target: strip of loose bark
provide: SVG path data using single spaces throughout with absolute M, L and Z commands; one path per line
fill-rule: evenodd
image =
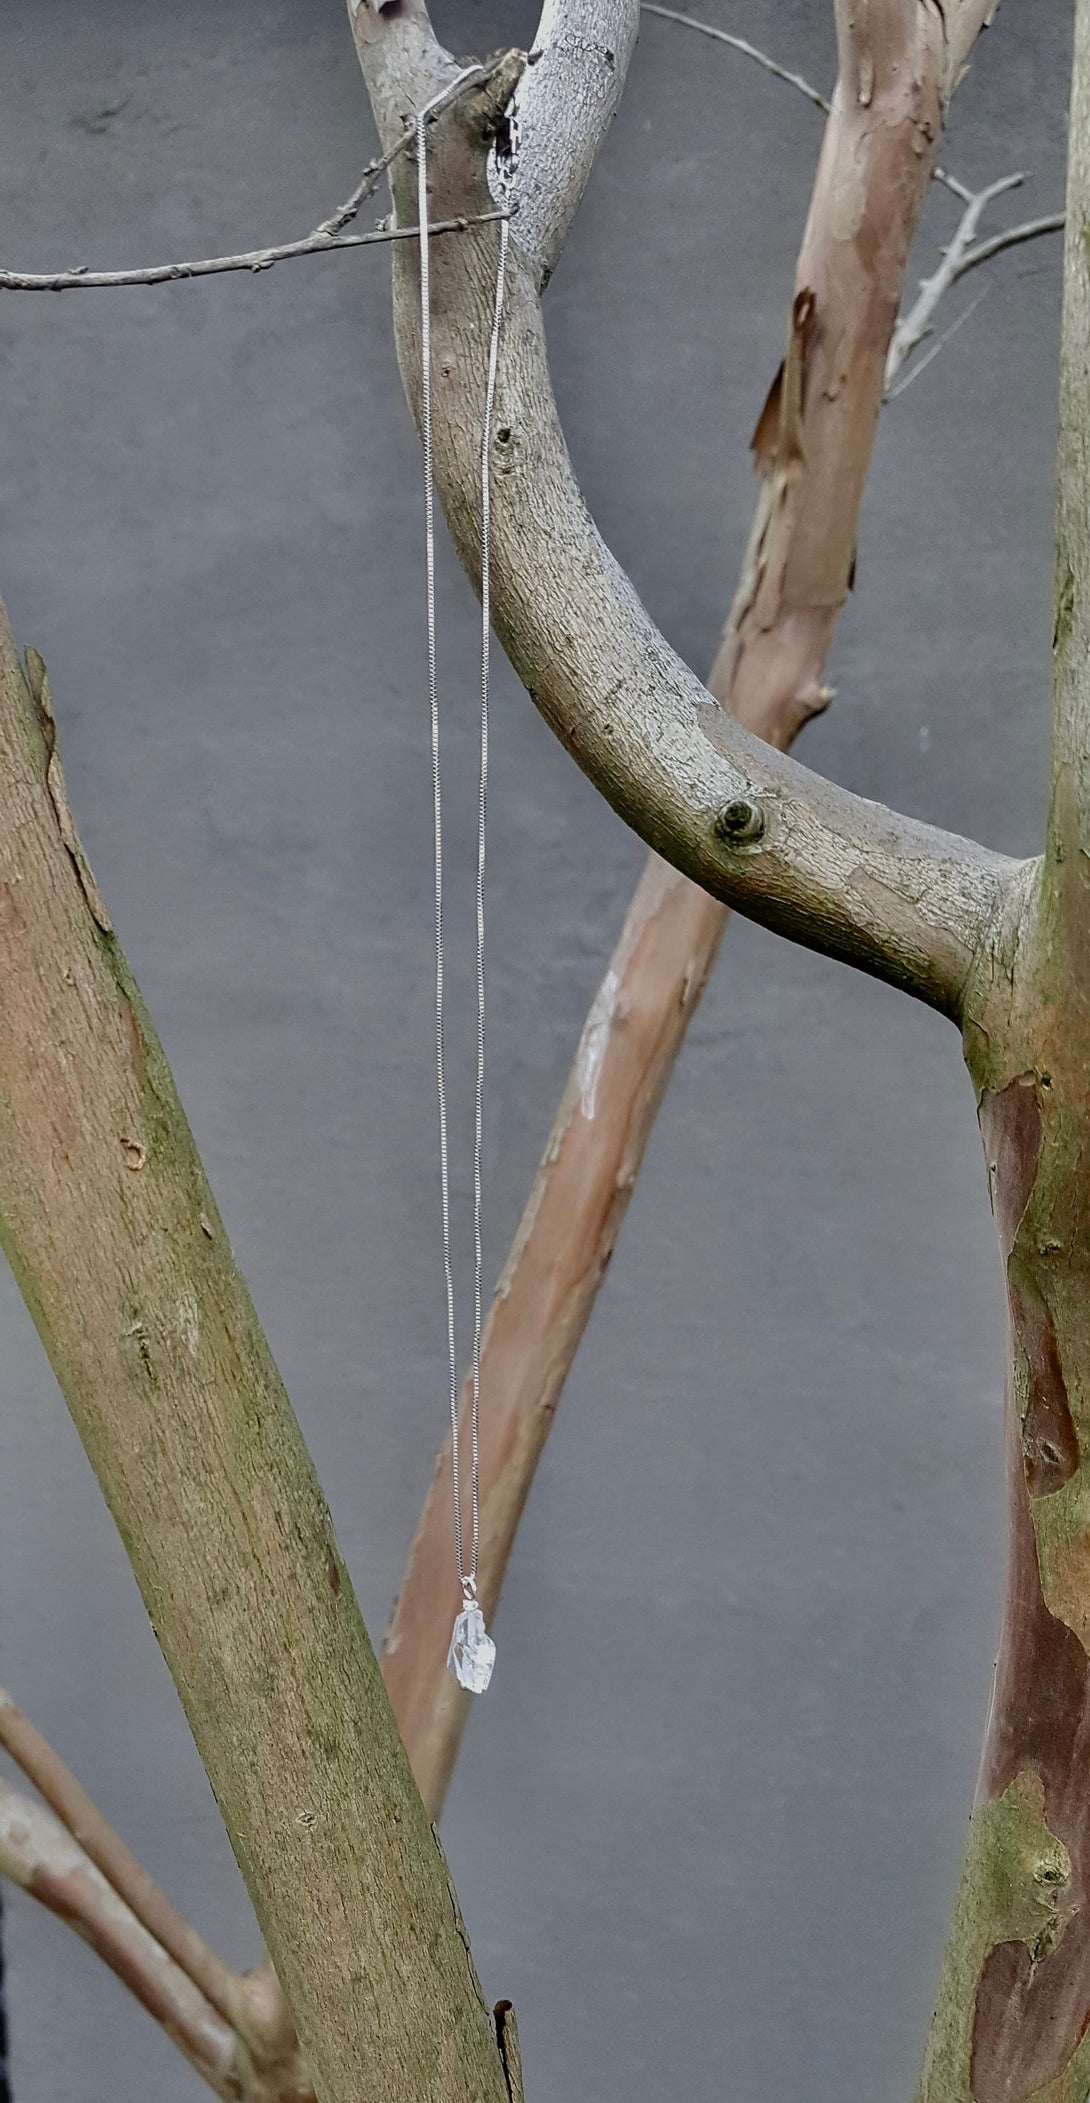
M 941 141 L 949 63 L 940 10 L 909 0 L 877 0 L 865 9 L 837 0 L 839 84 L 826 129 L 795 281 L 795 300 L 785 356 L 752 440 L 763 489 L 743 572 L 712 679 L 745 719 L 752 698 L 776 692 L 805 716 L 821 704 L 821 676 L 838 616 L 852 581 L 860 504 L 884 390 L 886 361 L 900 305 L 908 256 Z
M 481 1373 L 481 1593 L 487 1612 L 494 1611 L 519 1520 L 565 1381 L 605 1273 L 665 1088 L 729 918 L 724 907 L 651 855 L 583 1031 L 579 1051 L 493 1304 L 483 1341 Z M 802 395 L 801 374 L 789 372 L 798 342 L 792 327 L 771 458 L 793 452 L 799 488 L 792 518 L 797 533 L 809 522 L 812 552 L 826 534 L 850 552 L 863 485 L 858 456 L 880 410 L 888 348 L 912 235 L 901 197 L 911 181 L 918 211 L 929 176 L 911 127 L 898 127 L 901 169 L 873 150 L 863 164 L 876 189 L 863 200 L 872 229 L 896 196 L 895 236 L 877 237 L 874 250 L 895 283 L 885 305 L 887 339 L 875 338 L 851 417 L 843 417 L 816 386 Z M 394 1707 L 426 1804 L 437 1817 L 455 1761 L 470 1702 L 445 1669 L 446 1646 L 458 1602 L 450 1545 L 450 1441 L 439 1455 L 384 1646 L 383 1666 Z M 799 655 L 789 605 L 784 604 L 779 656 L 792 675 L 731 681 L 739 651 L 722 649 L 709 681 L 716 698 L 759 736 L 784 750 L 825 697 L 820 680 L 833 623 L 809 628 L 808 655 Z M 803 258 L 819 256 L 836 320 L 823 325 L 828 336 L 852 331 L 851 302 L 875 297 L 854 266 L 838 275 L 839 245 L 830 208 L 828 149 L 820 165 Z M 811 460 L 821 457 L 829 480 L 814 488 Z M 836 157 L 847 150 L 838 117 Z M 756 529 L 768 516 L 764 488 Z
M 158 1041 L 107 918 L 68 812 L 44 667 L 31 655 L 24 674 L 5 620 L 0 629 L 0 1057 L 0 1237 L 118 1526 L 297 2023 L 320 2103 L 503 2103 L 505 2088 L 491 2023 L 452 1907 L 447 1869 L 410 1773 L 320 1488 L 228 1241 Z
M 235 2034 L 192 1980 L 163 1949 L 55 1815 L 0 1779 L 0 1871 L 76 1930 L 168 2034 L 197 2072 L 228 2103 L 237 2103 L 244 2091 Z

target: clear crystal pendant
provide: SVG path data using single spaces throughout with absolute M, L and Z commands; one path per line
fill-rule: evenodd
M 483 1693 L 491 1681 L 497 1648 L 486 1630 L 483 1614 L 475 1598 L 468 1592 L 464 1598 L 462 1611 L 456 1617 L 447 1661 L 448 1667 L 462 1687 L 473 1693 Z

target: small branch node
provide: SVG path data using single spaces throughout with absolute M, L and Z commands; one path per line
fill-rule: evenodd
M 752 845 L 763 836 L 765 829 L 765 815 L 760 805 L 745 798 L 737 798 L 721 807 L 715 815 L 713 829 L 718 839 L 732 847 Z

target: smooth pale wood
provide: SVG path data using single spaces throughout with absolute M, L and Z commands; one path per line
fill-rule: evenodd
M 44 667 L 32 657 L 28 684 L 5 619 L 0 626 L 0 1237 L 123 1539 L 295 2017 L 321 2103 L 503 2103 L 504 2083 L 492 2027 L 455 1914 L 445 1862 L 416 1790 L 312 1466 L 219 1217 L 159 1043 L 110 925 L 68 812 Z
M 560 429 L 549 376 L 539 297 L 532 271 L 512 249 L 497 377 L 492 528 L 492 607 L 496 633 L 535 704 L 596 786 L 651 847 L 717 897 L 795 939 L 889 980 L 954 1017 L 974 955 L 1014 870 L 1005 858 L 850 794 L 775 753 L 722 711 L 657 630 L 588 515 Z M 497 247 L 487 227 L 474 239 L 438 247 L 432 265 L 432 342 L 435 370 L 447 379 L 436 395 L 433 427 L 435 480 L 456 548 L 471 578 L 480 579 L 479 428 Z M 420 107 L 455 77 L 453 63 L 434 40 L 422 0 L 406 0 L 378 18 L 361 8 L 354 21 L 358 48 L 380 135 L 388 144 L 400 133 L 405 107 Z M 454 217 L 488 208 L 487 149 L 523 63 L 512 53 L 508 76 L 503 67 L 435 123 L 428 156 L 433 210 Z M 418 258 L 402 243 L 394 270 L 394 310 L 399 362 L 410 405 L 419 410 L 420 330 Z M 400 222 L 410 222 L 414 176 L 400 162 L 391 183 Z M 740 832 L 723 822 L 741 813 L 754 821 Z

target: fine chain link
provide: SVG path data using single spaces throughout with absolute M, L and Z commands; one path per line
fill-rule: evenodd
M 480 461 L 481 499 L 481 608 L 480 753 L 476 895 L 476 963 L 477 1015 L 473 1184 L 474 1304 L 471 1413 L 471 1551 L 468 1571 L 464 1559 L 460 1470 L 456 1333 L 451 1233 L 447 1095 L 445 1069 L 442 785 L 436 637 L 435 538 L 431 361 L 431 288 L 426 123 L 476 69 L 471 69 L 416 114 L 421 313 L 421 419 L 423 439 L 428 683 L 432 754 L 435 893 L 435 1030 L 443 1258 L 447 1317 L 448 1371 L 455 1551 L 459 1582 L 466 1601 L 476 1597 L 479 1550 L 479 1423 L 483 1261 L 482 1220 L 485 1039 L 485 891 L 491 607 L 491 531 L 490 452 L 508 247 L 508 220 L 500 220 L 499 251 L 489 349 Z

